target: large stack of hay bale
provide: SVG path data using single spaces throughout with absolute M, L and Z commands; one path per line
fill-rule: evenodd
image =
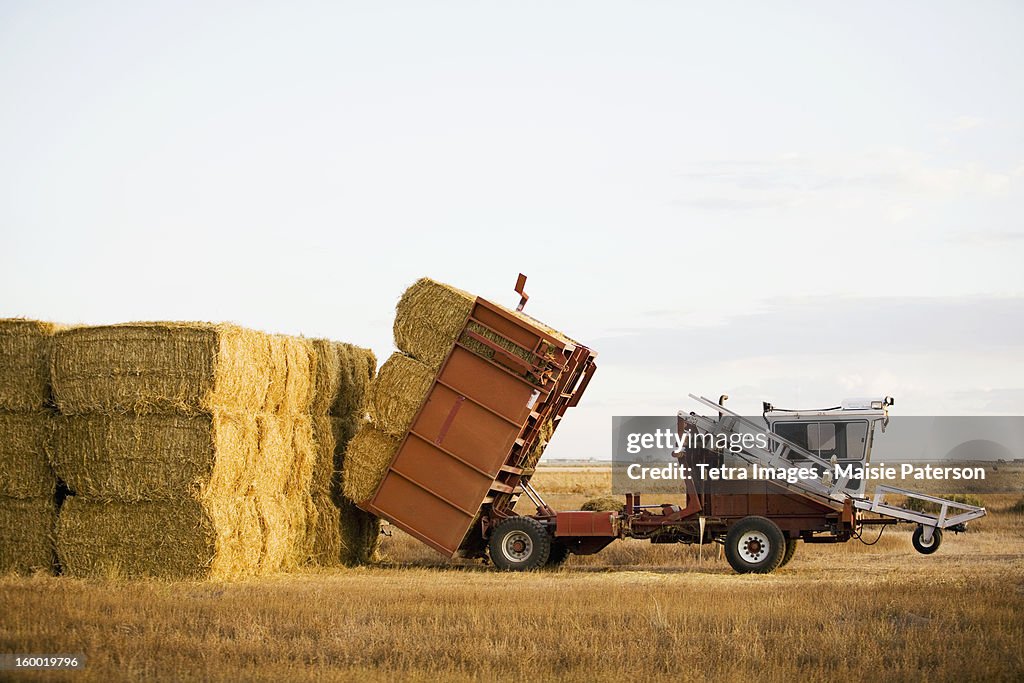
M 48 367 L 51 343 L 57 326 L 49 323 L 19 319 L 0 320 L 0 572 L 50 571 L 54 563 L 52 539 L 56 514 L 55 492 L 56 479 L 48 464 L 47 455 L 50 422 L 53 416 Z
M 58 521 L 57 550 L 64 573 L 81 576 L 235 577 L 287 570 L 309 563 L 336 564 L 330 557 L 338 533 L 316 513 L 323 505 L 319 483 L 332 477 L 319 455 L 313 416 L 324 400 L 322 385 L 340 386 L 342 382 L 322 375 L 341 372 L 340 366 L 321 362 L 315 343 L 305 339 L 261 333 L 226 324 L 188 323 L 134 323 L 103 327 L 80 327 L 56 334 L 52 357 L 53 394 L 60 413 L 51 456 L 54 468 L 73 494 L 66 499 Z M 345 390 L 349 402 L 362 399 L 350 379 Z
M 372 561 L 377 554 L 380 538 L 380 522 L 376 517 L 356 507 L 342 492 L 341 472 L 346 449 L 362 418 L 367 389 L 376 371 L 376 357 L 370 350 L 325 339 L 312 341 L 317 359 L 313 401 L 311 406 L 315 453 L 310 495 L 310 530 L 313 536 L 312 559 L 315 564 L 329 566 L 338 564 L 353 565 Z
M 370 386 L 367 401 L 368 420 L 363 423 L 349 445 L 344 464 L 344 494 L 356 502 L 365 502 L 373 496 L 404 436 L 431 388 L 436 374 L 466 326 L 467 320 L 476 302 L 476 297 L 464 291 L 427 278 L 421 278 L 404 292 L 397 305 L 393 329 L 395 344 L 400 350 L 387 360 Z M 524 357 L 532 355 L 528 351 L 497 337 L 481 326 L 474 331 Z M 541 438 L 530 457 L 534 463 L 539 459 L 553 430 L 550 422 L 542 426 Z M 518 311 L 508 311 L 567 343 L 572 343 L 570 339 Z M 467 336 L 460 341 L 477 354 L 493 357 L 491 349 Z

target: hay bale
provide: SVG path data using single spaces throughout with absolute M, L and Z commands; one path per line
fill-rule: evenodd
M 428 278 L 421 278 L 404 292 L 397 306 L 393 330 L 395 342 L 399 349 L 435 369 L 441 365 L 464 327 L 476 301 L 476 297 L 466 292 Z M 498 305 L 503 311 L 545 332 L 565 344 L 577 344 L 571 338 L 524 313 Z M 477 325 L 471 327 L 473 331 L 491 340 L 512 353 L 526 359 L 532 359 L 532 351 L 517 345 Z M 495 354 L 490 348 L 467 336 L 462 341 L 470 350 L 489 358 Z
M 532 468 L 536 467 L 553 435 L 554 427 L 554 423 L 553 419 L 547 419 L 541 424 L 538 437 L 522 466 L 525 468 Z
M 316 415 L 312 416 L 314 459 L 311 478 L 310 493 L 315 496 L 320 495 L 329 495 L 334 475 L 334 455 L 336 447 L 336 441 L 333 421 L 337 419 L 326 416 Z
M 28 412 L 0 412 L 0 496 L 15 498 L 52 498 L 55 492 L 56 480 L 48 462 L 47 453 L 49 441 L 51 413 L 44 411 Z
M 345 501 L 340 508 L 338 514 L 340 537 L 340 562 L 346 566 L 356 566 L 371 563 L 379 560 L 379 552 L 381 541 L 381 520 L 375 516 L 356 507 L 353 503 Z
M 135 502 L 95 501 L 79 496 L 71 496 L 64 501 L 57 522 L 57 554 L 64 574 L 79 577 L 159 577 L 172 579 L 238 578 L 276 571 L 281 558 L 264 556 L 265 537 L 256 500 L 253 496 L 218 499 L 216 506 L 192 500 Z
M 605 496 L 588 500 L 579 508 L 584 511 L 595 511 L 599 512 L 612 511 L 620 511 L 625 507 L 622 499 L 615 497 Z
M 57 474 L 74 493 L 95 499 L 128 502 L 143 500 L 171 500 L 189 496 L 198 499 L 206 495 L 233 495 L 242 493 L 250 486 L 251 470 L 257 462 L 261 432 L 256 416 L 244 412 L 219 410 L 210 415 L 152 414 L 115 416 L 99 415 L 56 417 L 51 459 Z
M 227 549 L 218 550 L 218 537 L 213 520 L 197 501 L 127 503 L 90 501 L 79 496 L 66 498 L 58 519 L 57 542 L 58 555 L 64 574 L 77 577 L 130 577 L 151 576 L 176 579 L 209 577 L 214 574 L 231 575 L 230 566 L 234 564 Z
M 394 353 L 384 364 L 375 380 L 370 385 L 367 400 L 367 410 L 373 425 L 385 433 L 395 437 L 404 437 L 433 384 L 436 372 L 428 366 L 402 353 Z
M 393 329 L 395 342 L 399 349 L 434 369 L 440 367 L 465 324 L 476 300 L 471 294 L 428 278 L 421 278 L 404 292 L 397 305 Z
M 368 349 L 348 344 L 335 343 L 340 363 L 340 381 L 337 396 L 331 407 L 331 414 L 341 417 L 357 417 L 361 415 L 370 383 L 376 373 L 377 362 L 375 354 Z
M 341 530 L 339 522 L 340 513 L 338 509 L 328 496 L 316 495 L 310 497 L 307 518 L 310 524 L 311 548 L 309 563 L 315 566 L 336 566 L 340 563 L 341 549 Z
M 61 331 L 54 337 L 51 367 L 54 397 L 61 412 L 68 415 L 96 412 L 125 412 L 146 413 L 172 411 L 194 414 L 221 408 L 277 412 L 307 412 L 312 399 L 312 349 L 307 340 L 266 334 L 227 324 L 192 323 L 131 323 L 104 327 L 82 327 Z
M 39 571 L 52 572 L 54 563 L 53 538 L 56 510 L 53 498 L 18 499 L 0 496 L 0 573 L 14 572 L 25 573 Z
M 343 461 L 342 492 L 347 499 L 358 503 L 366 501 L 373 495 L 400 444 L 399 440 L 385 434 L 368 423 L 363 423 L 355 435 L 348 444 Z
M 313 398 L 310 411 L 315 416 L 328 414 L 337 397 L 342 378 L 342 368 L 339 353 L 338 344 L 328 339 L 312 339 L 311 343 L 315 363 L 313 377 Z
M 53 335 L 60 327 L 51 323 L 22 319 L 0 319 L 0 410 L 11 411 L 38 411 L 51 404 L 49 362 Z

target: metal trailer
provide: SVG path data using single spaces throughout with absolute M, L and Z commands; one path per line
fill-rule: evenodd
M 361 505 L 448 557 L 489 558 L 498 569 L 526 570 L 561 563 L 569 554 L 593 554 L 620 538 L 646 539 L 653 543 L 722 543 L 731 566 L 738 572 L 767 573 L 790 561 L 799 542 L 822 543 L 859 539 L 865 527 L 908 523 L 917 524 L 912 541 L 918 551 L 928 555 L 938 549 L 944 530 L 963 531 L 967 522 L 985 515 L 985 509 L 889 486 L 877 486 L 873 498 L 863 497 L 864 483 L 831 476 L 834 464 L 782 434 L 790 424 L 866 424 L 863 451 L 848 460 L 867 463 L 875 424 L 887 422 L 891 398 L 827 411 L 775 411 L 766 405 L 766 425 L 758 425 L 707 399 L 690 396 L 715 412 L 713 417 L 679 412 L 679 433 L 763 433 L 767 448 L 745 448 L 735 455 L 747 463 L 767 467 L 789 467 L 801 461 L 823 468 L 820 480 L 743 482 L 742 486 L 686 479 L 686 504 L 641 504 L 640 494 L 627 494 L 621 512 L 554 511 L 530 484 L 544 442 L 557 429 L 567 409 L 578 404 L 596 369 L 596 354 L 587 347 L 550 335 L 542 325 L 523 314 L 525 277 L 520 274 L 515 291 L 522 297 L 515 313 L 479 297 L 374 495 Z M 688 448 L 679 453 L 680 463 L 692 469 L 699 464 L 720 467 L 727 453 L 711 448 Z M 890 494 L 926 501 L 940 508 L 935 514 L 906 509 L 887 500 Z M 517 515 L 513 509 L 522 494 L 536 507 L 535 515 Z

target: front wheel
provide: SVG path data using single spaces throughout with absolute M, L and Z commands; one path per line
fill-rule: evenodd
M 751 515 L 739 521 L 730 528 L 726 537 L 725 552 L 728 562 L 737 573 L 770 573 L 780 565 L 786 550 L 786 539 L 778 525 L 766 518 Z
M 535 519 L 528 517 L 513 517 L 503 521 L 494 529 L 489 540 L 488 547 L 491 560 L 498 569 L 509 571 L 525 571 L 541 568 L 548 560 L 551 549 L 551 537 L 544 526 Z
M 935 527 L 932 531 L 931 539 L 926 542 L 923 540 L 924 530 L 924 526 L 918 526 L 913 533 L 912 538 L 913 547 L 921 554 L 929 555 L 937 551 L 942 541 L 942 530 Z

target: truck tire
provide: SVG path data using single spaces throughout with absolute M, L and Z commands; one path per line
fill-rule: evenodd
M 916 551 L 925 555 L 929 555 L 937 551 L 942 541 L 942 530 L 937 528 L 933 529 L 932 537 L 927 544 L 923 542 L 923 536 L 924 528 L 918 525 L 912 535 L 912 544 Z
M 797 547 L 797 539 L 790 538 L 786 537 L 786 547 L 785 552 L 779 566 L 780 568 L 788 564 L 792 559 L 795 554 Z
M 551 536 L 543 525 L 533 518 L 520 516 L 507 519 L 497 525 L 490 537 L 488 547 L 491 560 L 498 569 L 509 571 L 523 571 L 537 569 L 545 565 L 550 555 L 551 545 Z
M 553 568 L 559 566 L 564 563 L 570 554 L 569 547 L 563 543 L 556 540 L 552 542 L 546 566 Z
M 771 520 L 757 516 L 751 516 L 742 519 L 731 527 L 726 537 L 725 552 L 728 562 L 737 573 L 769 573 L 775 570 L 781 563 L 786 550 L 786 539 L 779 527 Z

